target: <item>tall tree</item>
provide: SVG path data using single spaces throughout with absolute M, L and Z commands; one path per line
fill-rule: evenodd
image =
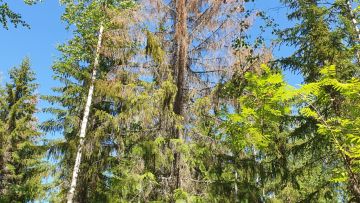
M 102 44 L 102 38 L 104 30 L 104 26 L 100 23 L 99 33 L 97 45 L 95 54 L 94 65 L 92 72 L 88 95 L 86 101 L 84 113 L 81 124 L 80 133 L 80 140 L 76 156 L 75 161 L 72 178 L 70 188 L 68 194 L 67 201 L 68 203 L 72 203 L 73 201 L 75 190 L 77 183 L 78 173 L 79 175 L 82 154 L 82 150 L 84 146 L 84 141 L 86 134 L 86 128 L 88 123 L 89 115 L 93 97 L 94 91 L 94 87 L 96 79 L 97 71 L 99 64 L 100 51 Z
M 41 134 L 38 128 L 38 123 L 34 114 L 37 112 L 36 107 L 37 101 L 37 97 L 34 92 L 37 86 L 34 82 L 35 78 L 34 73 L 30 68 L 29 59 L 25 59 L 20 66 L 11 70 L 10 75 L 11 82 L 6 85 L 6 92 L 1 94 L 3 99 L 1 103 L 0 119 L 1 127 L 0 133 L 1 139 L 0 147 L 1 151 L 0 158 L 1 167 L 0 186 L 0 200 L 6 202 L 23 202 L 32 201 L 45 196 L 44 186 L 41 179 L 46 176 L 46 166 L 43 159 L 46 151 L 46 144 L 42 139 Z
M 153 70 L 153 77 L 155 81 L 159 81 L 172 79 L 177 88 L 177 92 L 173 106 L 173 110 L 175 114 L 173 127 L 167 130 L 172 133 L 165 139 L 176 144 L 169 144 L 174 152 L 174 156 L 171 171 L 167 173 L 163 174 L 163 178 L 159 180 L 163 186 L 171 186 L 170 192 L 173 199 L 176 192 L 181 193 L 186 191 L 192 193 L 196 193 L 194 187 L 195 183 L 192 177 L 193 173 L 190 162 L 191 158 L 182 157 L 181 153 L 187 153 L 185 149 L 191 149 L 191 142 L 195 142 L 193 137 L 192 130 L 193 125 L 191 115 L 186 113 L 185 109 L 189 109 L 192 102 L 205 95 L 209 95 L 212 90 L 220 80 L 227 80 L 235 71 L 233 68 L 237 60 L 233 51 L 232 45 L 234 40 L 241 37 L 249 28 L 258 12 L 254 12 L 245 9 L 245 1 L 192 1 L 188 2 L 180 0 L 167 2 L 161 0 L 152 2 L 143 2 L 144 7 L 138 11 L 148 13 L 151 18 L 143 21 L 146 27 L 150 27 L 151 32 L 156 36 L 161 49 L 165 51 L 162 63 L 151 63 Z M 243 47 L 243 51 L 247 48 Z
M 186 70 L 188 65 L 188 51 L 189 45 L 188 38 L 187 17 L 188 13 L 185 0 L 175 0 L 175 10 L 176 14 L 175 19 L 175 26 L 174 43 L 175 47 L 174 51 L 175 55 L 174 54 L 175 61 L 173 62 L 175 75 L 176 81 L 177 91 L 174 103 L 174 113 L 179 116 L 184 117 L 184 113 L 185 93 L 184 91 L 186 86 L 185 79 Z M 173 170 L 172 174 L 175 178 L 175 188 L 182 189 L 182 173 L 181 168 L 183 168 L 181 165 L 181 152 L 175 152 L 174 157 Z M 181 129 L 177 128 L 178 129 L 174 129 L 175 133 L 175 139 L 179 139 L 181 143 L 183 140 L 183 133 Z
M 335 78 L 340 81 L 345 81 L 357 75 L 359 70 L 357 63 L 354 62 L 357 57 L 357 41 L 356 24 L 352 24 L 354 16 L 348 6 L 349 1 L 325 1 L 317 0 L 291 1 L 282 1 L 293 10 L 288 16 L 290 20 L 296 20 L 301 21 L 294 27 L 283 30 L 280 34 L 283 42 L 289 45 L 294 45 L 296 50 L 290 57 L 284 58 L 279 60 L 284 68 L 289 68 L 296 71 L 300 71 L 303 75 L 306 83 L 312 84 L 323 78 L 321 69 L 326 66 L 335 65 L 337 66 Z M 312 118 L 302 118 L 300 117 L 303 123 L 297 132 L 300 138 L 305 139 L 303 146 L 298 148 L 298 150 L 305 150 L 304 145 L 312 148 L 312 154 L 310 154 L 310 159 L 312 163 L 325 163 L 323 177 L 326 177 L 320 187 L 324 189 L 336 190 L 337 185 L 331 181 L 332 170 L 336 170 L 338 164 L 347 165 L 346 161 L 349 157 L 345 159 L 341 158 L 341 152 L 336 150 L 336 146 L 331 138 L 323 135 L 317 130 L 321 122 Z M 325 120 L 332 117 L 337 117 L 343 114 L 341 106 L 343 105 L 344 99 L 338 90 L 333 85 L 327 85 L 323 90 L 325 95 L 331 95 L 330 98 L 323 95 L 317 95 L 316 99 L 312 100 L 309 105 L 316 106 L 317 111 Z M 349 194 L 356 191 L 354 188 L 343 192 Z M 334 158 L 328 159 L 329 153 Z M 316 172 L 312 165 L 310 169 Z M 330 147 L 327 148 L 321 147 L 325 145 Z M 305 151 L 299 152 L 305 154 Z
M 359 135 L 356 129 L 358 129 L 358 122 L 357 115 L 359 112 L 357 106 L 358 103 L 354 97 L 359 92 L 359 82 L 357 78 L 353 78 L 342 82 L 337 79 L 336 75 L 338 74 L 335 66 L 330 66 L 328 67 L 324 67 L 321 72 L 322 78 L 316 82 L 304 85 L 299 91 L 306 105 L 301 111 L 303 115 L 315 119 L 318 123 L 318 133 L 323 136 L 329 137 L 333 146 L 336 151 L 335 156 L 340 161 L 334 162 L 336 168 L 330 172 L 333 182 L 342 183 L 346 183 L 345 193 L 350 203 L 352 201 L 359 202 L 360 192 L 359 165 L 357 160 L 359 155 Z M 328 116 L 321 111 L 323 104 L 330 100 L 333 100 L 333 94 L 328 92 L 329 87 L 334 88 L 342 99 L 342 104 L 339 110 L 339 113 L 331 117 Z M 323 102 L 321 103 L 314 101 L 314 98 L 317 98 Z
M 130 2 L 126 3 L 118 1 L 62 1 L 66 7 L 63 19 L 69 26 L 76 25 L 73 39 L 58 48 L 63 54 L 53 66 L 56 78 L 63 82 L 64 86 L 53 90 L 61 94 L 54 96 L 43 97 L 49 102 L 58 105 L 44 110 L 53 114 L 54 118 L 42 124 L 43 129 L 49 132 L 62 132 L 64 140 L 55 141 L 50 151 L 50 155 L 59 160 L 62 165 L 56 171 L 59 176 L 54 180 L 61 185 L 60 193 L 53 198 L 65 199 L 67 193 L 68 202 L 76 201 L 85 202 L 106 200 L 106 188 L 109 179 L 106 175 L 112 159 L 114 135 L 105 128 L 109 124 L 101 117 L 105 114 L 116 114 L 118 107 L 114 107 L 111 101 L 106 101 L 107 95 L 96 94 L 97 78 L 105 83 L 117 72 L 116 68 L 127 61 L 127 53 L 131 53 L 132 47 L 131 42 L 124 38 L 113 39 L 110 35 L 111 31 L 126 32 L 126 24 L 118 24 L 110 17 L 120 13 L 134 4 Z M 106 52 L 111 49 L 124 53 L 123 57 L 117 58 Z M 118 40 L 114 47 L 113 40 Z M 62 180 L 68 184 L 61 184 Z

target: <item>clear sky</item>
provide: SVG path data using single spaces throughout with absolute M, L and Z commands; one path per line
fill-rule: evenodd
M 7 73 L 10 68 L 20 64 L 22 59 L 27 56 L 30 58 L 33 70 L 37 73 L 37 82 L 39 85 L 38 94 L 51 94 L 51 88 L 60 84 L 52 79 L 51 64 L 59 54 L 56 50 L 56 45 L 65 42 L 71 38 L 71 32 L 65 31 L 65 24 L 61 22 L 60 18 L 63 10 L 58 0 L 45 0 L 37 5 L 29 6 L 25 5 L 22 0 L 5 0 L 13 10 L 21 14 L 23 18 L 31 27 L 31 29 L 19 27 L 15 29 L 11 24 L 8 31 L 0 27 L 0 42 L 1 46 L 0 53 L 0 84 L 4 84 L 8 78 Z M 272 16 L 281 27 L 285 27 L 289 25 L 285 15 L 287 9 L 280 5 L 278 0 L 257 0 L 255 4 L 256 8 L 262 9 Z M 300 84 L 302 80 L 300 76 L 292 74 L 287 71 L 285 72 L 286 80 L 292 85 Z M 275 57 L 286 56 L 292 52 L 292 47 L 282 47 L 275 50 Z M 42 122 L 48 115 L 41 114 L 37 115 Z M 39 108 L 47 104 L 40 103 Z M 272 36 L 265 36 L 268 40 Z
M 22 0 L 8 0 L 7 2 L 12 10 L 21 14 L 23 18 L 31 27 L 31 29 L 21 27 L 15 28 L 11 25 L 9 25 L 9 30 L 6 30 L 0 27 L 0 42 L 1 46 L 0 53 L 0 84 L 3 85 L 8 79 L 7 73 L 9 69 L 20 64 L 23 58 L 27 56 L 31 61 L 32 69 L 36 72 L 37 82 L 40 85 L 37 93 L 42 94 L 46 94 L 51 93 L 51 87 L 57 86 L 58 82 L 53 80 L 52 77 L 51 64 L 59 53 L 55 50 L 57 45 L 71 38 L 71 32 L 65 31 L 65 24 L 61 22 L 60 17 L 63 11 L 63 7 L 61 7 L 58 0 L 46 0 L 36 5 L 30 6 L 24 4 Z M 42 114 L 37 115 L 42 122 L 46 118 L 46 115 Z M 45 104 L 42 101 L 38 106 L 42 108 Z

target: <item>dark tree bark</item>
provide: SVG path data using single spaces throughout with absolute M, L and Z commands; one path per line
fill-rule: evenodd
M 184 101 L 185 93 L 184 89 L 186 85 L 185 74 L 187 63 L 188 58 L 187 53 L 188 48 L 187 23 L 187 19 L 186 0 L 178 0 L 175 2 L 176 6 L 176 13 L 175 36 L 174 38 L 175 42 L 175 57 L 174 70 L 176 82 L 177 89 L 177 93 L 175 98 L 174 107 L 174 113 L 180 116 L 183 116 L 185 99 Z M 173 175 L 175 176 L 175 180 L 174 189 L 181 188 L 181 181 L 182 183 L 181 174 L 181 156 L 180 152 L 175 152 L 174 156 L 173 171 Z M 177 128 L 174 130 L 175 138 L 181 140 L 183 139 L 183 134 L 182 130 Z

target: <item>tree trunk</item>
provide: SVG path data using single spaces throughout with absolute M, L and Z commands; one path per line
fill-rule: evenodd
M 346 169 L 348 173 L 348 185 L 350 190 L 354 196 L 354 198 L 353 199 L 357 201 L 355 202 L 360 202 L 360 184 L 358 175 L 353 171 L 352 166 L 352 159 L 344 153 L 340 152 L 341 153 L 344 160 L 344 164 Z
M 354 14 L 352 9 L 351 0 L 347 0 L 346 2 L 348 11 L 351 18 L 351 20 L 353 24 L 354 28 L 356 32 L 356 39 L 354 40 L 356 45 L 358 45 L 360 42 L 360 28 L 358 26 L 358 22 L 357 22 L 355 14 Z M 358 63 L 360 63 L 360 54 L 358 49 L 356 49 L 356 55 Z
M 88 121 L 90 109 L 92 103 L 92 99 L 94 90 L 94 85 L 96 78 L 97 71 L 99 64 L 100 51 L 102 42 L 102 37 L 104 28 L 102 24 L 101 22 L 99 33 L 97 45 L 95 58 L 93 70 L 91 79 L 91 83 L 90 85 L 86 103 L 80 131 L 80 141 L 76 156 L 75 164 L 74 166 L 70 188 L 68 193 L 67 200 L 68 203 L 72 203 L 74 198 L 76 186 L 77 186 L 77 181 L 80 168 L 82 153 L 86 133 L 86 129 Z
M 235 203 L 239 202 L 238 195 L 238 173 L 236 169 L 235 170 L 235 175 L 234 190 L 234 194 L 235 198 L 234 196 L 234 201 Z
M 175 56 L 174 71 L 176 80 L 177 92 L 175 99 L 174 106 L 174 113 L 180 116 L 183 116 L 184 106 L 184 102 L 185 91 L 184 93 L 185 85 L 185 74 L 187 63 L 188 58 L 187 53 L 188 48 L 187 23 L 187 19 L 186 0 L 176 0 L 175 6 L 176 8 L 176 15 L 175 22 L 176 20 L 175 30 L 175 34 L 174 38 L 176 47 L 175 48 Z M 174 156 L 173 171 L 172 173 L 175 177 L 175 189 L 181 188 L 181 184 L 182 180 L 181 175 L 181 156 L 180 152 L 175 152 Z M 183 134 L 181 129 L 175 128 L 175 138 L 181 140 L 183 139 Z

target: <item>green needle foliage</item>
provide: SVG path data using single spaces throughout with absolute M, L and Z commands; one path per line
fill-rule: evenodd
M 320 202 L 360 202 L 360 102 L 358 18 L 358 1 L 338 0 L 281 0 L 289 8 L 288 19 L 295 23 L 277 32 L 279 42 L 295 49 L 289 57 L 274 59 L 264 37 L 252 33 L 251 25 L 259 29 L 260 35 L 277 25 L 266 13 L 247 8 L 254 1 L 176 1 L 62 0 L 65 9 L 62 19 L 73 34 L 73 38 L 58 47 L 60 55 L 53 64 L 54 79 L 61 83 L 53 89 L 53 94 L 41 97 L 50 104 L 42 110 L 53 115 L 39 127 L 50 136 L 55 135 L 50 142 L 44 142 L 35 117 L 37 100 L 35 78 L 27 59 L 18 67 L 10 71 L 11 82 L 0 88 L 0 202 L 27 202 L 38 201 L 63 202 L 69 190 L 76 156 L 80 141 L 79 135 L 89 88 L 94 87 L 74 199 L 78 203 L 99 202 Z M 16 25 L 26 25 L 18 14 L 14 13 L 0 0 L 0 22 L 6 29 L 9 21 Z M 282 70 L 288 69 L 301 73 L 305 83 L 297 89 L 285 82 Z M 97 58 L 99 63 L 94 81 L 92 75 Z M 100 27 L 105 28 L 99 45 Z M 46 165 L 45 152 L 51 166 Z M 37 2 L 29 0 L 24 3 L 32 4 Z
M 292 9 L 288 15 L 288 19 L 296 23 L 294 27 L 287 28 L 278 32 L 280 38 L 280 42 L 287 45 L 294 46 L 296 50 L 291 56 L 280 59 L 279 61 L 284 69 L 288 69 L 302 73 L 306 82 L 312 82 L 320 78 L 320 69 L 325 66 L 332 65 L 337 65 L 338 71 L 342 73 L 341 77 L 348 77 L 354 74 L 354 70 L 358 68 L 351 62 L 355 57 L 353 48 L 349 40 L 355 36 L 348 34 L 349 26 L 349 19 L 345 20 L 345 16 L 338 10 L 345 7 L 347 2 L 343 1 L 341 5 L 339 0 L 332 3 L 327 3 L 321 0 L 283 0 L 284 4 Z
M 46 150 L 46 145 L 37 126 L 38 122 L 34 114 L 37 112 L 36 107 L 38 97 L 34 92 L 38 86 L 34 83 L 35 77 L 30 68 L 29 59 L 25 59 L 20 66 L 11 70 L 10 75 L 11 82 L 7 83 L 5 90 L 1 90 L 0 131 L 0 153 L 1 172 L 0 181 L 0 202 L 25 202 L 32 201 L 45 196 L 45 186 L 41 183 L 47 174 L 47 166 L 43 160 Z
M 83 202 L 104 201 L 108 200 L 107 193 L 110 189 L 112 173 L 111 169 L 118 161 L 116 157 L 118 151 L 122 150 L 121 146 L 122 142 L 119 136 L 123 131 L 128 129 L 136 131 L 138 124 L 125 121 L 125 126 L 120 125 L 131 115 L 135 116 L 133 108 L 137 108 L 146 97 L 141 93 L 141 89 L 145 88 L 141 82 L 134 79 L 134 75 L 129 74 L 121 68 L 132 54 L 135 47 L 133 43 L 124 37 L 120 39 L 111 37 L 111 32 L 120 32 L 127 33 L 126 24 L 117 21 L 111 16 L 115 15 L 124 15 L 127 8 L 131 8 L 134 4 L 125 4 L 119 1 L 61 1 L 67 7 L 62 17 L 69 27 L 75 25 L 74 36 L 67 44 L 62 45 L 58 48 L 62 55 L 53 65 L 54 77 L 62 83 L 63 87 L 53 88 L 57 95 L 43 97 L 49 102 L 57 105 L 43 110 L 53 114 L 54 118 L 43 123 L 42 128 L 48 132 L 60 132 L 64 138 L 53 142 L 49 152 L 51 157 L 59 160 L 59 165 L 55 171 L 55 182 L 60 192 L 54 196 L 54 202 L 64 199 L 69 188 L 78 142 L 80 126 L 90 82 L 92 69 L 94 61 L 94 52 L 97 42 L 97 36 L 101 21 L 105 28 L 104 41 L 102 47 L 93 103 L 91 108 L 80 173 L 76 190 L 76 201 Z M 116 50 L 123 57 L 113 57 L 113 52 L 109 54 L 109 50 Z M 117 42 L 115 46 L 107 46 Z M 137 101 L 137 96 L 143 99 Z

